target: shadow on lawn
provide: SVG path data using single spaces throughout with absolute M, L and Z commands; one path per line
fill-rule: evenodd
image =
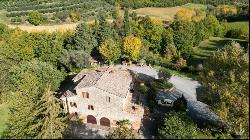
M 248 46 L 248 42 L 244 40 L 228 38 L 222 38 L 218 39 L 214 38 L 215 39 L 206 40 L 208 41 L 206 45 L 203 45 L 196 49 L 200 50 L 199 51 L 193 55 L 193 57 L 188 60 L 188 64 L 195 66 L 199 65 L 197 64 L 202 64 L 204 61 L 205 60 L 216 51 L 222 48 L 226 45 L 230 43 L 231 41 L 235 41 L 239 43 L 240 45 L 246 49 Z
M 246 48 L 248 44 L 249 43 L 245 40 L 236 39 L 228 38 L 223 38 L 225 39 L 215 40 L 210 40 L 211 44 L 212 45 L 216 46 L 215 50 L 223 47 L 227 44 L 228 44 L 232 41 L 238 42 L 242 47 Z

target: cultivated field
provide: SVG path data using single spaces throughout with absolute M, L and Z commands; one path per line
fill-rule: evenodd
M 13 29 L 15 28 L 19 28 L 24 31 L 31 32 L 44 32 L 42 31 L 51 32 L 49 33 L 57 31 L 60 32 L 64 32 L 70 30 L 75 30 L 78 24 L 82 23 L 80 22 L 77 23 L 64 24 L 52 25 L 41 25 L 37 26 L 29 25 L 16 25 L 8 24 L 9 27 Z M 87 24 L 94 24 L 94 20 L 90 21 L 88 21 Z M 110 19 L 107 19 L 107 21 L 111 23 L 112 22 L 114 21 Z
M 73 24 L 68 24 L 56 25 L 40 26 L 23 25 L 7 25 L 11 28 L 19 28 L 24 31 L 31 32 L 43 32 L 41 31 L 53 32 L 57 31 L 62 32 L 69 30 L 74 30 L 77 26 L 80 23 L 71 23 Z
M 173 20 L 175 15 L 182 7 L 178 6 L 177 7 L 161 8 L 147 7 L 149 8 L 141 8 L 134 10 L 132 11 L 134 11 L 140 16 L 148 16 L 146 15 L 153 17 L 159 18 L 165 20 L 171 21 Z
M 141 8 L 134 10 L 132 10 L 129 12 L 134 11 L 140 16 L 147 16 L 147 15 L 154 18 L 159 18 L 163 20 L 169 21 L 173 21 L 174 17 L 177 12 L 183 8 L 197 9 L 201 9 L 202 10 L 206 9 L 206 6 L 201 4 L 195 4 L 189 3 L 182 6 L 171 7 L 163 8 L 151 7 L 145 8 Z M 37 26 L 22 24 L 18 25 L 10 24 L 8 21 L 8 19 L 5 14 L 8 12 L 5 10 L 0 10 L 0 23 L 2 23 L 9 24 L 7 25 L 11 28 L 15 28 L 17 27 L 21 29 L 22 30 L 29 32 L 39 32 L 43 31 L 52 32 L 58 31 L 63 32 L 69 30 L 74 30 L 77 26 L 80 23 L 69 23 L 53 25 L 41 25 Z M 124 12 L 123 10 L 120 10 L 120 15 L 123 16 Z M 88 24 L 95 23 L 92 20 L 88 22 Z M 109 19 L 108 21 L 111 22 L 113 21 Z
M 200 4 L 195 4 L 189 3 L 181 6 L 172 7 L 162 8 L 153 7 L 141 8 L 135 10 L 131 10 L 135 12 L 140 16 L 148 16 L 146 15 L 153 17 L 163 19 L 161 20 L 173 21 L 174 17 L 178 11 L 182 9 L 183 8 L 195 9 L 206 10 L 208 6 Z

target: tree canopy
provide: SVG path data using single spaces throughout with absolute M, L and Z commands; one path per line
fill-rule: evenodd
M 127 120 L 121 120 L 123 121 L 118 121 L 117 124 L 118 125 L 116 129 L 112 132 L 108 133 L 106 136 L 107 139 L 137 139 L 138 137 L 137 135 L 132 128 L 131 124 L 132 123 Z
M 213 110 L 217 112 L 220 117 L 225 121 L 229 127 L 231 132 L 238 132 L 240 129 L 240 124 L 245 131 L 244 137 L 247 137 L 249 128 L 248 122 L 249 120 L 248 112 L 249 113 L 249 78 L 248 79 L 249 73 L 249 56 L 245 51 L 238 43 L 232 42 L 224 47 L 224 48 L 220 50 L 206 60 L 203 71 L 200 74 L 200 81 L 207 90 L 207 97 L 206 102 L 211 105 Z
M 132 35 L 125 37 L 123 43 L 123 51 L 125 55 L 129 60 L 133 60 L 134 61 L 138 60 L 140 53 L 140 49 L 142 45 L 142 44 L 141 40 L 137 37 L 135 37 Z
M 164 139 L 194 139 L 197 135 L 197 125 L 189 118 L 185 112 L 173 112 L 169 114 L 168 115 L 164 120 L 163 126 L 158 130 L 159 136 L 159 138 Z
M 32 129 L 35 131 L 37 131 L 40 133 L 37 133 L 35 138 L 46 139 L 57 139 L 62 138 L 63 132 L 65 131 L 66 125 L 66 116 L 64 113 L 63 109 L 61 108 L 62 104 L 61 103 L 62 101 L 56 97 L 55 97 L 54 93 L 50 91 L 50 89 L 49 85 L 46 85 L 45 90 L 45 92 L 38 103 L 37 104 L 35 109 L 34 112 L 35 117 L 33 127 L 32 125 Z
M 111 64 L 117 60 L 121 55 L 121 50 L 119 46 L 117 44 L 113 39 L 109 39 L 106 41 L 100 46 L 99 51 L 103 59 L 104 59 L 110 64 Z
M 176 47 L 178 51 L 180 51 L 183 56 L 186 57 L 186 58 L 191 56 L 193 52 L 194 38 L 195 33 L 194 24 L 192 22 L 184 21 L 177 20 L 176 22 L 175 20 L 172 26 L 173 26 L 174 37 L 173 38 L 175 46 Z

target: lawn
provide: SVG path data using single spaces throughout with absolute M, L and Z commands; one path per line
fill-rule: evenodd
M 0 140 L 2 137 L 2 135 L 4 131 L 6 128 L 6 124 L 8 117 L 8 109 L 7 104 L 0 104 Z
M 193 57 L 189 60 L 188 61 L 189 65 L 197 66 L 197 64 L 203 63 L 203 61 L 213 54 L 213 53 L 222 48 L 227 44 L 233 40 L 241 44 L 241 46 L 246 47 L 248 42 L 244 40 L 228 38 L 212 37 L 210 37 L 210 38 L 201 42 L 199 46 L 194 48 L 194 53 Z M 186 78 L 190 78 L 194 80 L 197 79 L 197 75 L 192 73 L 188 73 L 174 70 L 166 68 L 172 75 L 174 75 Z M 162 67 L 160 66 L 154 66 L 155 69 L 160 70 L 158 69 Z
M 200 4 L 188 3 L 184 5 L 181 6 L 185 8 L 196 9 L 203 10 L 207 10 L 207 5 Z
M 247 44 L 248 43 L 244 40 L 228 38 L 212 37 L 211 37 L 207 40 L 205 40 L 200 43 L 199 47 L 194 48 L 194 57 L 192 58 L 196 59 L 200 59 L 204 60 L 205 59 L 211 55 L 216 51 L 224 47 L 224 45 L 228 44 L 229 42 L 233 40 L 239 43 L 243 46 L 245 47 Z
M 157 65 L 153 66 L 156 70 L 159 70 L 160 68 L 164 68 L 172 75 L 178 76 L 184 78 L 190 78 L 194 80 L 197 78 L 197 75 L 190 73 L 183 72 L 175 70 L 174 70 L 160 66 L 155 66 Z
M 227 22 L 225 25 L 227 26 L 228 30 L 233 29 L 238 29 L 242 28 L 249 27 L 249 21 L 242 21 L 238 22 Z

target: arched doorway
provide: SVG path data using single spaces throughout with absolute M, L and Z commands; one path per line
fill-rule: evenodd
M 97 124 L 96 118 L 94 116 L 90 115 L 88 115 L 87 118 L 87 123 L 96 124 Z
M 110 120 L 108 118 L 102 117 L 100 120 L 100 125 L 105 126 L 111 127 L 110 126 Z

